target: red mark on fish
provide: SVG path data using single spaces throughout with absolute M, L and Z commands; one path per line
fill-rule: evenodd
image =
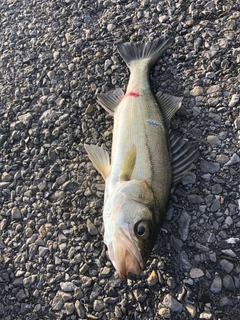
M 126 97 L 130 96 L 131 97 L 135 97 L 135 98 L 140 96 L 140 94 L 136 92 L 132 91 L 131 91 L 124 96 Z

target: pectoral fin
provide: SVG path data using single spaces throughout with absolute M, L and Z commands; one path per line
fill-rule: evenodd
M 136 161 L 136 147 L 137 146 L 133 145 L 126 154 L 124 160 L 123 159 L 122 169 L 119 178 L 121 180 L 126 181 L 130 180 L 133 172 Z
M 98 146 L 94 145 L 90 145 L 84 144 L 84 147 L 88 154 L 88 155 L 94 166 L 99 172 L 105 180 L 110 170 L 110 162 L 108 152 L 106 151 L 102 148 Z
M 166 122 L 169 123 L 171 119 L 176 112 L 181 106 L 182 98 L 173 96 L 167 93 L 163 93 L 162 91 L 158 91 L 158 92 L 156 95 L 158 101 L 160 105 L 162 111 L 164 115 Z
M 97 100 L 97 101 L 109 114 L 113 116 L 116 108 L 118 106 L 122 99 L 124 95 L 124 93 L 122 89 L 119 88 L 111 92 L 104 94 L 102 94 L 98 95 Z

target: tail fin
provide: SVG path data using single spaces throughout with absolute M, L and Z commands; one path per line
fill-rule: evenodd
M 139 43 L 123 43 L 118 46 L 118 50 L 120 54 L 128 66 L 130 69 L 131 67 L 131 63 L 135 60 L 137 60 L 146 59 L 147 65 L 151 68 L 154 64 L 161 56 L 173 42 L 174 40 L 173 38 L 169 38 L 165 37 L 167 38 L 159 38 L 154 40 L 154 41 L 143 44 Z

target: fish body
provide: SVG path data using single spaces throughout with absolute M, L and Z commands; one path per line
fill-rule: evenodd
M 176 166 L 176 180 L 180 179 L 196 156 L 196 151 L 178 139 L 169 136 L 169 122 L 171 118 L 181 105 L 181 99 L 161 92 L 155 97 L 151 90 L 149 80 L 149 69 L 174 40 L 169 38 L 155 40 L 151 43 L 141 44 L 128 43 L 120 45 L 118 50 L 130 69 L 130 78 L 125 95 L 120 88 L 111 93 L 99 95 L 98 103 L 114 116 L 114 123 L 111 159 L 111 165 L 107 152 L 100 147 L 85 145 L 86 151 L 95 166 L 106 180 L 105 187 L 103 216 L 104 224 L 104 241 L 108 248 L 109 257 L 122 279 L 126 279 L 129 271 L 138 275 L 143 269 L 153 247 L 158 233 L 166 215 L 171 187 L 174 179 L 173 158 L 180 160 Z M 175 147 L 171 148 L 171 141 Z

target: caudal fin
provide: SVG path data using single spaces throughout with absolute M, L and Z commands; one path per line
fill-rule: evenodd
M 164 37 L 166 38 L 160 38 L 156 39 L 151 42 L 143 43 L 131 43 L 133 42 L 119 44 L 118 46 L 118 50 L 120 54 L 130 69 L 133 61 L 145 59 L 148 66 L 150 67 L 154 65 L 154 64 L 168 48 L 172 43 L 173 43 L 174 39 L 169 37 Z

